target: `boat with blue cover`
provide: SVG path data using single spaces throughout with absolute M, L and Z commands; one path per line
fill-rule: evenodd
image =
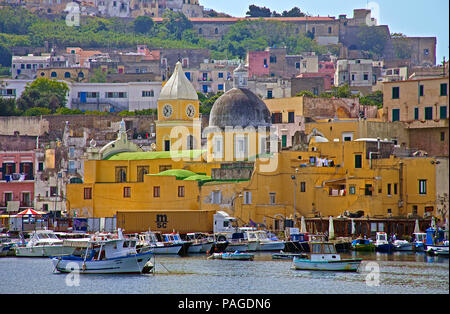
M 250 253 L 235 251 L 237 252 L 230 253 L 232 252 L 214 253 L 207 258 L 209 259 L 213 259 L 232 260 L 244 260 L 248 261 L 250 260 L 254 260 L 254 254 Z
M 353 239 L 351 246 L 352 250 L 357 251 L 375 251 L 375 246 L 372 240 L 368 239 L 359 238 L 354 240 Z

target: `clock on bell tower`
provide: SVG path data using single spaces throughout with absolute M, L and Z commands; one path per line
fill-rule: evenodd
M 187 78 L 183 70 L 180 62 L 177 62 L 174 72 L 162 89 L 158 101 L 158 119 L 156 122 L 156 149 L 161 151 L 178 150 L 187 150 L 200 149 L 201 145 L 201 122 L 199 118 L 199 102 L 197 93 L 191 83 Z

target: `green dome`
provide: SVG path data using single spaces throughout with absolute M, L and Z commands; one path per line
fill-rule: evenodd
M 153 174 L 151 175 L 160 176 L 174 176 L 178 179 L 182 180 L 192 176 L 198 175 L 197 174 L 191 171 L 182 169 L 171 169 L 159 173 L 157 174 Z
M 213 179 L 210 176 L 197 174 L 198 175 L 195 175 L 188 177 L 183 180 L 187 181 L 208 181 Z

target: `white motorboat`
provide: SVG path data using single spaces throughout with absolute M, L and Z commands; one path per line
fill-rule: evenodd
M 137 253 L 136 248 L 137 239 L 124 238 L 119 228 L 119 234 L 117 239 L 95 240 L 91 240 L 87 242 L 83 253 L 79 255 L 61 256 L 52 258 L 52 262 L 55 268 L 58 272 L 67 273 L 73 272 L 83 274 L 109 274 L 132 273 L 145 273 L 150 271 L 153 267 L 151 260 L 153 252 L 149 251 L 142 253 Z
M 178 253 L 178 255 L 184 256 L 188 254 L 188 251 L 191 244 L 191 242 L 182 240 L 179 234 L 177 233 L 171 233 L 169 234 L 163 234 L 164 240 L 164 241 L 168 243 L 173 244 L 181 245 L 181 249 L 180 250 Z
M 214 243 L 214 241 L 211 237 L 206 234 L 200 233 L 189 233 L 187 234 L 187 238 L 191 243 L 191 244 L 188 249 L 188 253 L 205 253 L 210 252 L 212 247 Z
M 158 241 L 156 234 L 154 232 L 148 231 L 149 232 L 142 233 L 138 235 L 138 247 L 140 247 L 139 252 L 152 251 L 156 255 L 177 255 L 180 251 L 183 245 L 184 244 L 178 243 L 171 243 Z
M 247 239 L 249 243 L 256 243 L 256 247 L 255 250 L 258 251 L 279 251 L 284 250 L 285 246 L 285 242 L 284 241 L 268 239 L 270 238 L 267 236 L 267 232 L 260 230 L 256 230 L 258 231 L 246 231 Z
M 73 247 L 63 245 L 63 240 L 59 239 L 53 231 L 49 230 L 38 230 L 33 232 L 31 237 L 25 246 L 19 246 L 15 247 L 15 255 L 21 257 L 48 257 L 69 255 L 73 253 L 74 249 Z
M 301 270 L 332 271 L 342 271 L 357 272 L 362 260 L 363 259 L 341 259 L 340 254 L 337 254 L 336 249 L 333 243 L 321 242 L 310 242 L 310 253 L 299 257 L 294 257 L 293 262 L 294 269 Z
M 431 255 L 448 256 L 449 256 L 449 241 L 447 240 L 448 241 L 443 241 L 442 245 L 427 245 L 426 250 L 427 253 Z
M 413 251 L 414 249 L 414 244 L 409 242 L 405 240 L 396 240 L 393 242 L 394 250 L 397 251 Z

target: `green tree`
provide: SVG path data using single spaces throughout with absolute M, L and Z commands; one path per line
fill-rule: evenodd
M 259 7 L 255 5 L 251 5 L 250 4 L 249 9 L 246 13 L 247 16 L 250 17 L 271 17 L 272 15 L 272 13 L 270 9 L 265 7 Z
M 283 11 L 282 16 L 285 17 L 304 17 L 305 15 L 298 7 L 294 7 L 289 11 Z
M 168 30 L 172 38 L 176 40 L 181 40 L 183 32 L 193 28 L 192 22 L 181 12 L 168 11 L 162 16 L 164 17 L 163 26 L 165 28 Z
M 11 67 L 12 55 L 8 48 L 0 44 L 0 65 L 6 67 Z
M 371 26 L 363 25 L 359 27 L 359 30 L 356 36 L 357 41 L 360 49 L 377 55 L 382 56 L 384 51 L 385 45 L 389 38 L 389 34 L 385 32 L 385 29 L 375 26 Z
M 17 101 L 18 109 L 25 112 L 29 109 L 35 107 L 47 108 L 52 112 L 61 107 L 65 107 L 66 103 L 66 97 L 69 91 L 68 85 L 64 82 L 59 82 L 54 80 L 50 80 L 46 78 L 38 78 L 26 86 L 24 91 L 21 96 Z
M 360 97 L 360 104 L 370 106 L 377 106 L 379 110 L 380 109 L 383 108 L 383 92 L 381 91 L 376 91 L 376 92 L 366 95 L 368 96 Z
M 307 90 L 304 90 L 299 92 L 294 96 L 298 97 L 303 96 L 314 98 L 316 97 L 312 92 Z
M 148 16 L 138 16 L 134 21 L 134 31 L 137 33 L 146 34 L 144 33 L 149 33 L 152 29 L 154 25 L 154 22 L 152 18 Z
M 106 83 L 107 81 L 107 73 L 100 68 L 94 69 L 89 79 L 89 82 L 92 83 Z
M 11 116 L 18 115 L 18 112 L 17 112 L 15 99 L 11 98 L 1 98 L 0 96 L 0 116 Z
M 34 116 L 49 115 L 51 114 L 51 110 L 47 108 L 41 107 L 31 107 L 33 108 L 29 108 L 22 114 L 25 116 Z

